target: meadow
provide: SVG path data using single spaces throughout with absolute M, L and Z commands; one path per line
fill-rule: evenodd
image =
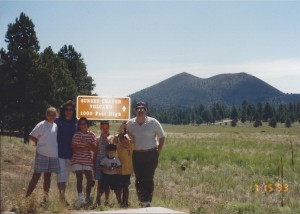
M 155 191 L 152 205 L 164 207 L 189 213 L 300 213 L 300 123 L 293 124 L 291 128 L 285 128 L 283 124 L 278 124 L 277 128 L 272 128 L 265 124 L 261 127 L 255 129 L 251 123 L 247 122 L 243 124 L 239 122 L 236 128 L 229 125 L 203 125 L 197 126 L 187 125 L 183 126 L 163 124 L 164 129 L 167 133 L 167 140 L 159 159 L 159 164 L 155 176 Z M 11 210 L 21 213 L 27 212 L 72 213 L 75 209 L 71 206 L 67 207 L 58 201 L 58 193 L 56 185 L 56 176 L 53 174 L 50 195 L 50 202 L 45 206 L 38 205 L 42 199 L 42 181 L 39 182 L 38 187 L 30 198 L 24 199 L 26 189 L 32 175 L 35 147 L 31 145 L 24 145 L 21 139 L 11 137 L 1 137 L 1 210 Z M 67 197 L 69 202 L 73 203 L 77 197 L 75 182 L 75 177 L 72 173 L 68 186 Z M 130 188 L 130 197 L 131 207 L 139 207 L 135 192 L 133 176 Z M 108 207 L 100 206 L 95 210 L 103 210 L 118 209 L 113 193 L 111 197 L 112 205 Z M 95 133 L 99 134 L 98 127 L 90 127 Z M 116 130 L 120 124 L 112 124 L 112 130 Z

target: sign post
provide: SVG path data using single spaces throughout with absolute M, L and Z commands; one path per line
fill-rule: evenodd
M 78 96 L 77 99 L 77 110 L 76 114 L 77 118 L 84 117 L 85 117 L 90 120 L 126 120 L 130 119 L 130 97 L 111 97 L 91 96 Z

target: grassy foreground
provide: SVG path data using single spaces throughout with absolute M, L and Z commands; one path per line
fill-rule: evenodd
M 167 133 L 167 141 L 160 157 L 159 164 L 155 177 L 155 191 L 153 206 L 160 206 L 192 213 L 300 213 L 300 124 L 294 124 L 289 130 L 280 124 L 274 129 L 269 127 L 265 124 L 259 128 L 254 128 L 250 123 L 240 124 L 234 128 L 222 125 L 206 126 L 179 126 L 167 125 L 163 126 Z M 31 198 L 25 200 L 24 195 L 32 174 L 34 158 L 35 147 L 31 145 L 24 145 L 21 139 L 5 137 L 1 137 L 1 210 L 13 210 L 22 213 L 43 212 L 47 210 L 56 213 L 70 213 L 75 209 L 71 206 L 67 207 L 59 203 L 55 175 L 53 175 L 50 193 L 50 203 L 44 207 L 38 206 L 42 199 L 42 179 Z M 75 177 L 72 173 L 67 191 L 68 202 L 73 203 L 76 197 Z M 130 195 L 131 207 L 139 207 L 133 183 L 130 187 Z M 113 205 L 109 207 L 98 207 L 97 210 L 117 209 L 115 198 L 111 195 Z M 116 130 L 119 124 L 113 124 L 112 130 Z M 92 130 L 98 133 L 98 127 L 92 127 Z M 282 183 L 284 192 L 279 190 Z

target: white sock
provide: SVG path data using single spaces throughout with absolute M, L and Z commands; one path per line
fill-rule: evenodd
M 78 198 L 82 198 L 83 196 L 83 194 L 82 193 L 78 193 Z

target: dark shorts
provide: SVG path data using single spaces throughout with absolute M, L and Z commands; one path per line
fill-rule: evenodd
M 120 188 L 119 181 L 119 176 L 118 174 L 112 175 L 110 175 L 103 173 L 101 178 L 100 185 L 100 190 L 104 191 L 110 188 L 110 189 L 115 190 L 116 190 Z
M 131 184 L 130 179 L 131 175 L 119 175 L 119 183 L 120 187 L 130 186 L 129 185 Z

